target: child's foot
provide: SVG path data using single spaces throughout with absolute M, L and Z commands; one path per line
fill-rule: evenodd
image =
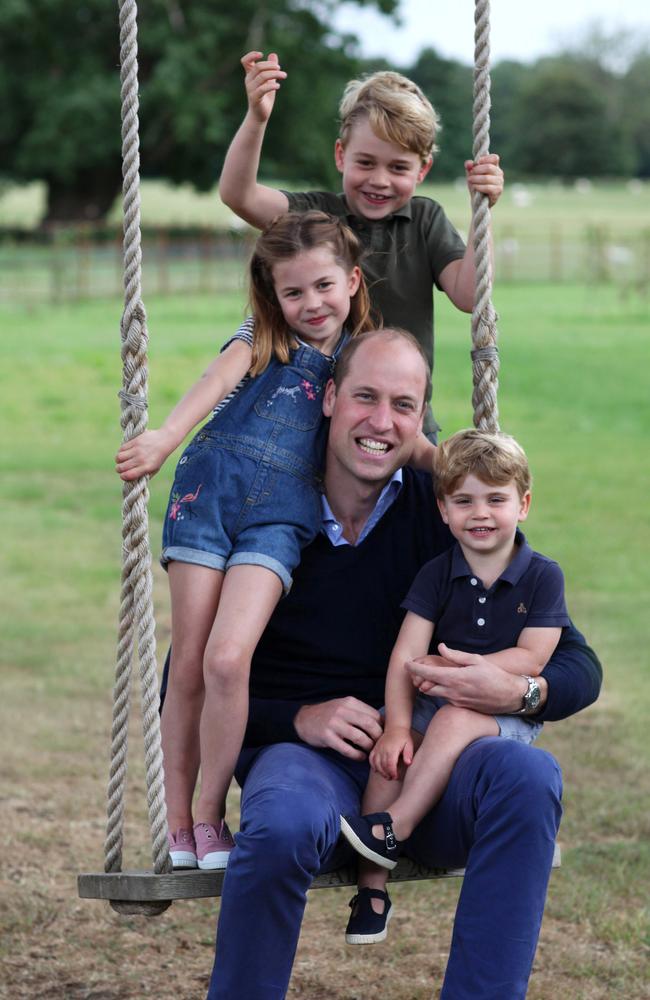
M 364 857 L 387 869 L 393 869 L 402 851 L 402 843 L 396 839 L 392 829 L 392 818 L 389 813 L 383 812 L 364 816 L 341 816 L 341 832 L 358 853 Z M 379 838 L 373 835 L 372 830 L 373 826 L 383 826 L 383 838 Z
M 349 903 L 352 911 L 346 930 L 345 938 L 346 943 L 355 945 L 380 943 L 387 937 L 387 927 L 393 912 L 392 904 L 387 893 L 379 890 L 362 887 Z M 384 904 L 383 913 L 378 913 L 372 908 L 371 898 L 382 900 Z
M 192 831 L 184 828 L 180 828 L 173 832 L 169 832 L 168 837 L 170 856 L 172 863 L 174 869 L 192 869 L 197 867 L 197 858 L 195 838 Z
M 204 823 L 198 823 L 194 825 L 194 835 L 196 842 L 196 849 L 199 869 L 206 870 L 222 869 L 226 868 L 230 853 L 234 847 L 234 842 L 225 820 L 221 820 L 217 827 Z

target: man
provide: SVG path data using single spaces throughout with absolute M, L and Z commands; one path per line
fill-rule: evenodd
M 323 532 L 304 553 L 291 594 L 279 604 L 252 662 L 250 725 L 237 776 L 243 787 L 241 825 L 224 883 L 209 1000 L 281 1000 L 286 994 L 308 890 L 315 875 L 349 860 L 349 847 L 339 841 L 339 815 L 357 811 L 368 773 L 367 755 L 380 733 L 385 671 L 402 616 L 399 605 L 420 566 L 450 545 L 450 537 L 437 512 L 429 477 L 404 466 L 420 433 L 428 385 L 428 369 L 420 348 L 410 335 L 388 330 L 368 334 L 347 346 L 324 396 L 324 412 L 331 418 L 323 502 Z M 443 798 L 410 838 L 407 853 L 423 863 L 443 867 L 466 866 L 442 996 L 444 1000 L 523 999 L 535 951 L 560 815 L 561 778 L 557 762 L 544 751 L 497 738 L 477 740 L 462 753 Z M 533 692 L 526 677 L 503 673 L 479 656 L 468 656 L 464 669 L 419 665 L 418 673 L 434 682 L 431 692 L 459 705 L 492 714 L 534 710 L 540 719 L 562 719 L 596 699 L 602 674 L 597 660 L 575 628 L 569 627 Z

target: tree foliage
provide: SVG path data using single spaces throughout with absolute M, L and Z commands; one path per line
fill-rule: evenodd
M 190 182 L 204 190 L 216 182 L 228 143 L 246 110 L 240 56 L 252 48 L 278 52 L 291 73 L 273 119 L 265 149 L 265 169 L 287 179 L 304 179 L 325 184 L 333 181 L 332 152 L 338 96 L 345 82 L 360 69 L 354 37 L 337 35 L 328 23 L 334 0 L 153 0 L 139 8 L 140 117 L 142 174 Z M 121 185 L 120 150 L 119 39 L 117 4 L 101 0 L 4 0 L 0 8 L 0 161 L 6 174 L 17 180 L 43 179 L 48 183 L 48 219 L 103 216 Z M 392 12 L 398 0 L 369 0 L 386 13 Z
M 357 40 L 331 28 L 334 0 L 149 0 L 139 10 L 141 174 L 207 189 L 217 180 L 227 147 L 247 107 L 239 58 L 247 50 L 277 51 L 289 76 L 282 87 L 264 145 L 263 173 L 270 180 L 338 187 L 332 155 L 338 101 L 345 82 L 363 71 L 389 67 L 384 61 L 361 61 Z M 0 6 L 0 177 L 14 181 L 45 180 L 48 187 L 48 220 L 102 218 L 121 186 L 118 0 L 4 0 Z M 617 36 L 610 40 L 593 31 L 580 47 L 529 65 L 507 60 L 492 67 L 492 148 L 500 154 L 509 176 L 650 176 L 650 54 L 643 40 Z M 433 177 L 448 178 L 461 175 L 463 160 L 471 155 L 472 68 L 427 49 L 404 72 L 421 85 L 440 114 L 443 124 Z M 358 0 L 391 15 L 400 0 Z

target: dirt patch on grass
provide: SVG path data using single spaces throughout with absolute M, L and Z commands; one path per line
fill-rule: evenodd
M 110 706 L 78 693 L 73 700 L 41 697 L 36 688 L 15 686 L 3 699 L 0 744 L 5 778 L 0 805 L 5 836 L 0 873 L 0 999 L 5 1000 L 135 1000 L 154 996 L 159 1000 L 200 1000 L 205 994 L 212 962 L 217 900 L 179 902 L 158 919 L 120 918 L 105 903 L 77 899 L 76 874 L 83 870 L 101 870 L 102 863 Z M 648 858 L 631 854 L 612 834 L 611 817 L 584 830 L 584 848 L 580 846 L 580 828 L 570 819 L 571 845 L 561 871 L 555 873 L 529 993 L 530 1000 L 609 1000 L 614 996 L 638 1000 L 647 997 L 647 955 L 640 943 L 643 937 L 642 888 Z M 403 884 L 393 890 L 396 913 L 387 945 L 352 949 L 343 940 L 350 889 L 315 891 L 310 896 L 289 995 L 294 1000 L 368 1000 L 378 989 L 391 1000 L 428 1000 L 438 994 L 444 973 L 459 882 Z M 125 867 L 147 867 L 149 861 L 138 724 L 134 720 L 131 737 L 133 758 L 127 807 Z M 580 796 L 593 793 L 591 757 L 584 749 L 590 738 L 588 715 L 574 728 L 575 744 L 565 726 L 560 757 L 571 754 L 571 793 L 579 816 L 583 811 Z M 602 794 L 591 801 L 596 813 L 606 809 L 607 787 L 622 783 L 620 773 L 601 774 Z M 604 720 L 594 716 L 595 735 L 600 736 Z M 22 719 L 20 739 L 15 721 Z M 625 871 L 616 863 L 626 857 Z

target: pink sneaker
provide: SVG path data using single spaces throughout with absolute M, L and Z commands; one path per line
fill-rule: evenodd
M 174 869 L 188 869 L 197 867 L 197 857 L 195 839 L 191 830 L 180 828 L 177 831 L 168 833 L 169 846 L 172 863 Z
M 225 820 L 221 820 L 217 827 L 204 823 L 198 823 L 194 825 L 194 835 L 196 842 L 197 859 L 199 869 L 209 870 L 226 868 L 230 853 L 234 847 L 234 842 Z

